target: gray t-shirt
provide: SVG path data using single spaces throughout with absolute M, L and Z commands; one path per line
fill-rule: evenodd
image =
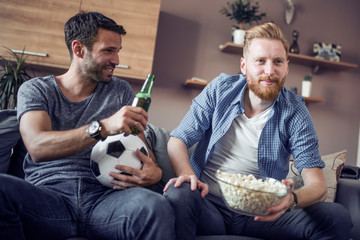
M 46 76 L 48 77 L 35 78 L 25 82 L 20 88 L 18 92 L 17 117 L 19 121 L 24 113 L 29 111 L 40 110 L 45 111 L 49 114 L 52 124 L 52 130 L 59 131 L 74 129 L 86 125 L 95 120 L 100 120 L 109 117 L 125 105 L 131 105 L 134 95 L 131 87 L 126 81 L 115 78 L 108 84 L 99 83 L 92 95 L 79 102 L 73 102 L 64 96 L 56 82 L 54 76 Z M 35 185 L 40 185 L 47 181 L 69 178 L 84 177 L 94 178 L 90 168 L 89 162 L 92 146 L 68 158 L 38 163 L 33 162 L 29 154 L 26 155 L 24 163 L 25 179 Z

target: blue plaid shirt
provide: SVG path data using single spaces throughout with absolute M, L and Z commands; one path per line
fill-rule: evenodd
M 303 98 L 283 88 L 278 95 L 275 101 L 268 120 L 264 127 L 259 140 L 258 151 L 258 163 L 259 171 L 262 176 L 271 177 L 280 180 L 286 178 L 289 168 L 289 160 L 292 153 L 296 167 L 301 172 L 303 168 L 324 167 L 325 165 L 320 156 L 318 149 L 318 138 L 310 115 L 304 103 Z M 207 85 L 201 93 L 194 99 L 190 109 L 185 116 L 178 127 L 171 132 L 171 136 L 181 139 L 186 144 L 188 148 L 198 142 L 196 149 L 190 159 L 190 163 L 197 177 L 200 178 L 205 165 L 212 154 L 216 143 L 228 130 L 234 119 L 244 113 L 243 98 L 247 85 L 245 75 L 230 75 L 222 73 Z

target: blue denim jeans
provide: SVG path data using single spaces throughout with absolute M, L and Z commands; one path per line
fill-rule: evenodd
M 41 186 L 34 186 L 22 179 L 0 174 L 0 239 L 14 239 L 18 240 L 25 239 L 64 239 L 74 236 L 83 236 L 89 239 L 166 239 L 174 239 L 174 213 L 170 205 L 162 195 L 151 191 L 145 188 L 134 188 L 118 191 L 104 187 L 94 179 L 76 178 L 72 180 L 65 180 L 47 183 Z
M 250 236 L 265 239 L 273 239 L 277 240 L 284 239 L 289 240 L 304 239 L 323 240 L 321 239 L 348 240 L 352 224 L 349 213 L 342 205 L 335 203 L 323 202 L 315 204 L 310 207 L 287 212 L 277 220 L 272 222 L 266 222 L 254 221 L 252 217 L 238 214 L 228 209 L 222 199 L 209 194 L 202 200 L 199 190 L 191 191 L 188 183 L 184 183 L 178 188 L 170 187 L 164 195 L 169 201 L 175 210 L 176 222 L 175 226 L 176 238 L 180 240 L 195 239 L 195 235 L 225 235 L 223 234 Z

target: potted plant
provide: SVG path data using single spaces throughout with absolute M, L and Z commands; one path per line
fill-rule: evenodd
M 310 75 L 306 75 L 305 77 L 304 75 L 304 80 L 302 82 L 302 96 L 305 97 L 310 97 L 311 93 L 312 81 L 312 76 Z
M 14 58 L 13 61 L 5 59 L 5 58 L 0 56 L 1 60 L 4 61 L 4 65 L 1 66 L 0 75 L 0 109 L 15 109 L 17 102 L 17 94 L 18 90 L 22 83 L 31 78 L 31 77 L 26 71 L 26 67 L 25 62 L 26 58 L 24 55 L 24 49 L 19 56 L 7 48 L 12 57 Z
M 255 21 L 256 22 L 260 21 L 262 18 L 266 16 L 266 12 L 259 12 L 259 1 L 254 4 L 251 3 L 251 0 L 236 0 L 232 3 L 228 2 L 227 5 L 228 8 L 224 7 L 220 8 L 220 13 L 224 14 L 225 16 L 229 17 L 230 20 L 234 20 L 238 24 L 233 32 L 233 42 L 237 44 L 244 44 L 244 37 L 245 33 L 244 24 L 251 24 Z

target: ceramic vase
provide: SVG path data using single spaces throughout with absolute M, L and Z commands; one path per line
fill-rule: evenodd
M 236 45 L 237 44 L 243 45 L 244 43 L 244 39 L 245 33 L 246 31 L 242 29 L 235 29 L 233 32 L 233 41 Z

